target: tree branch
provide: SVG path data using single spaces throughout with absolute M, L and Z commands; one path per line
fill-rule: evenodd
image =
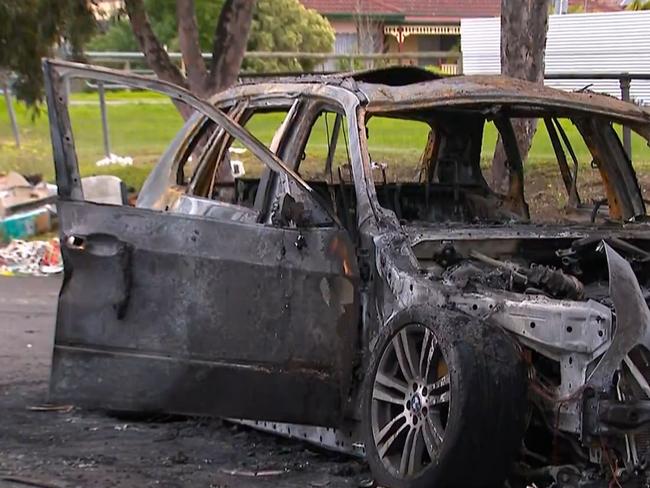
M 176 5 L 177 9 L 179 43 L 185 66 L 187 80 L 192 90 L 200 96 L 204 95 L 207 81 L 207 70 L 202 56 L 201 47 L 199 41 L 199 33 L 195 10 L 194 0 L 177 0 Z
M 222 90 L 236 82 L 244 57 L 255 4 L 255 0 L 226 0 L 219 17 L 215 32 L 208 86 L 209 92 L 216 92 Z
M 125 7 L 130 20 L 133 32 L 143 53 L 148 64 L 160 79 L 176 84 L 183 87 L 187 87 L 187 83 L 178 67 L 173 63 L 157 37 L 153 31 L 145 10 L 143 0 L 125 0 Z
M 184 88 L 189 88 L 186 80 L 180 70 L 171 60 L 168 54 L 153 31 L 145 10 L 143 0 L 124 0 L 125 8 L 129 17 L 132 29 L 135 36 L 149 66 L 160 79 L 173 83 Z M 186 120 L 192 115 L 193 109 L 189 106 L 181 102 L 174 100 L 175 105 L 182 117 Z

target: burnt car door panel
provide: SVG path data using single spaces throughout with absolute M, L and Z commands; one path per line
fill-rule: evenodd
M 311 199 L 312 190 L 248 133 L 222 113 L 183 90 L 162 82 L 64 63 L 44 61 L 48 103 L 60 200 L 58 204 L 65 274 L 59 300 L 50 390 L 51 401 L 71 401 L 86 406 L 128 411 L 162 411 L 187 414 L 207 414 L 335 426 L 340 419 L 349 388 L 358 322 L 358 273 L 354 250 L 347 233 L 332 221 L 330 226 L 281 227 L 252 222 L 238 222 L 217 214 L 206 217 L 123 206 L 108 206 L 83 201 L 74 146 L 62 88 L 65 75 L 95 78 L 162 92 L 187 103 L 237 138 L 272 169 L 283 172 Z

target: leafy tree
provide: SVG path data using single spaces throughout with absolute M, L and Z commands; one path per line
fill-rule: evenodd
M 31 105 L 35 105 L 42 100 L 42 81 L 41 58 L 51 56 L 56 46 L 65 47 L 73 57 L 78 56 L 85 41 L 94 33 L 95 25 L 91 0 L 1 0 L 0 5 L 0 71 L 5 73 L 13 72 L 17 77 L 14 88 L 18 97 Z
M 122 15 L 116 14 L 108 21 L 105 32 L 95 36 L 86 44 L 85 49 L 88 51 L 114 51 L 130 52 L 138 50 L 138 45 L 132 30 L 128 21 L 124 19 Z
M 650 0 L 633 0 L 626 8 L 629 10 L 633 10 L 637 11 L 642 10 L 650 10 Z
M 254 14 L 251 33 L 248 44 L 248 49 L 252 51 L 321 52 L 331 52 L 334 46 L 335 38 L 334 32 L 328 21 L 314 10 L 305 8 L 298 0 L 258 0 L 257 8 Z M 276 59 L 247 59 L 244 65 L 246 69 L 269 72 L 274 71 L 295 71 L 300 70 L 311 71 L 317 63 L 314 59 Z
M 199 27 L 194 0 L 176 0 L 175 5 L 178 39 L 178 44 L 185 68 L 185 73 L 171 60 L 165 46 L 154 29 L 150 14 L 147 10 L 144 0 L 124 0 L 125 9 L 130 21 L 135 37 L 148 65 L 160 79 L 188 88 L 199 96 L 206 96 L 224 89 L 234 83 L 238 75 L 244 56 L 254 8 L 256 0 L 225 0 L 218 17 L 212 38 L 211 60 L 207 65 L 203 58 Z M 177 104 L 177 108 L 186 119 L 192 111 L 185 104 Z M 157 15 L 161 12 L 152 12 L 151 15 Z
M 178 36 L 178 29 L 176 15 L 176 8 L 174 0 L 146 0 L 147 8 L 148 12 L 157 35 L 167 43 L 169 49 L 175 50 L 179 49 Z M 225 3 L 225 0 L 195 0 L 194 3 L 197 22 L 199 43 L 203 52 L 210 52 L 213 47 L 215 28 L 219 19 L 220 14 Z
M 250 35 L 248 40 L 247 49 L 253 51 L 276 51 L 331 52 L 334 44 L 334 32 L 328 21 L 313 10 L 307 9 L 297 0 L 258 0 L 253 15 Z M 180 50 L 175 2 L 171 0 L 145 0 L 144 4 L 153 30 L 160 42 L 170 50 Z M 119 15 L 112 19 L 106 32 L 97 36 L 88 44 L 87 49 L 93 51 L 132 51 L 140 49 L 124 15 Z M 199 44 L 203 52 L 210 52 L 212 48 L 214 29 L 223 5 L 223 0 L 195 0 L 196 15 L 198 30 Z M 316 62 L 311 59 L 248 59 L 243 62 L 243 70 L 272 72 L 279 71 L 312 70 Z
M 130 25 L 129 20 L 124 11 L 118 11 L 108 22 L 103 32 L 97 34 L 86 46 L 86 50 L 93 51 L 137 51 L 139 47 Z M 170 50 L 175 51 L 179 49 L 176 13 L 176 5 L 174 0 L 145 0 L 144 4 L 153 30 L 160 42 Z M 212 37 L 224 0 L 195 0 L 196 15 L 199 34 L 199 41 L 202 51 L 209 52 L 212 47 Z

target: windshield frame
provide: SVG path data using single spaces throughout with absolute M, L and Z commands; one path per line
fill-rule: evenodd
M 582 127 L 578 127 L 580 135 L 587 143 L 584 131 L 589 131 L 599 138 L 615 136 L 617 143 L 607 149 L 615 157 L 616 163 L 613 168 L 609 167 L 609 178 L 602 178 L 603 187 L 611 194 L 617 194 L 619 203 L 622 199 L 627 202 L 621 210 L 620 223 L 646 221 L 648 217 L 640 186 L 633 163 L 625 151 L 620 137 L 613 128 L 613 124 L 620 124 L 628 127 L 650 145 L 650 121 L 642 123 L 636 118 L 630 118 L 615 114 L 606 117 L 601 111 L 561 107 L 556 104 L 541 104 L 536 100 L 526 103 L 521 101 L 497 104 L 472 103 L 456 104 L 452 106 L 434 103 L 415 107 L 413 103 L 400 103 L 389 106 L 364 107 L 359 114 L 359 133 L 363 164 L 364 177 L 375 216 L 389 215 L 397 227 L 402 227 L 392 209 L 382 207 L 377 196 L 376 185 L 369 154 L 369 144 L 365 129 L 368 121 L 374 117 L 382 117 L 420 121 L 427 120 L 422 112 L 429 112 L 429 121 L 432 113 L 450 110 L 483 115 L 485 123 L 498 117 L 513 119 L 518 118 L 534 118 L 539 119 L 538 129 L 542 129 L 544 118 L 554 118 L 586 121 Z M 415 220 L 404 224 L 410 226 L 420 224 L 428 226 L 440 225 L 445 226 L 453 222 L 432 222 Z M 607 144 L 597 141 L 601 153 Z M 588 150 L 594 156 L 594 144 Z M 514 224 L 523 224 L 531 222 L 510 222 Z M 489 225 L 494 222 L 486 222 L 480 225 Z M 620 172 L 617 177 L 613 171 Z

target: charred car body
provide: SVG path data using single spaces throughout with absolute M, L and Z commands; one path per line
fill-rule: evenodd
M 627 125 L 647 140 L 650 136 L 650 114 L 637 106 L 591 93 L 567 93 L 499 77 L 438 78 L 422 70 L 394 69 L 329 77 L 308 77 L 238 85 L 207 102 L 165 82 L 69 63 L 47 60 L 44 65 L 57 178 L 65 276 L 60 296 L 51 382 L 51 398 L 105 409 L 219 415 L 344 451 L 365 455 L 379 484 L 390 486 L 525 486 L 533 481 L 539 486 L 648 486 L 650 451 L 650 314 L 646 303 L 650 246 L 645 204 L 633 167 L 620 142 L 614 124 Z M 84 200 L 63 85 L 69 77 L 91 78 L 161 92 L 196 110 L 147 179 L 135 207 L 96 204 Z M 545 124 L 568 200 L 565 223 L 545 226 L 532 222 L 524 193 L 524 172 L 512 120 L 535 117 Z M 413 181 L 391 181 L 386 165 L 372 158 L 368 142 L 389 136 L 369 129 L 373 117 L 425 122 L 431 130 Z M 481 170 L 481 152 L 487 123 L 493 123 L 501 139 L 510 174 L 509 195 L 492 191 Z M 564 128 L 571 122 L 590 151 L 592 170 L 600 175 L 607 198 L 585 205 L 578 193 L 578 160 Z M 319 178 L 307 178 L 305 148 L 319 119 L 326 119 L 327 151 Z M 265 165 L 258 176 L 228 179 L 229 152 L 236 140 Z M 286 113 L 269 147 L 260 143 L 245 127 L 257 113 Z

